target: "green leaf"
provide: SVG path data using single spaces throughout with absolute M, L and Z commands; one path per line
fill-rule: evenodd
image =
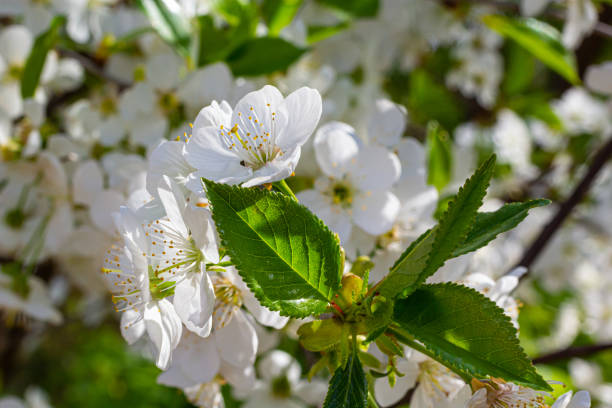
M 499 15 L 487 15 L 483 17 L 484 23 L 490 28 L 503 36 L 511 39 L 520 45 L 553 70 L 575 85 L 580 84 L 580 79 L 577 72 L 577 67 L 575 55 L 564 47 L 561 41 L 560 33 L 553 26 L 533 18 L 522 18 L 510 17 Z
M 433 357 L 465 378 L 473 377 L 477 378 L 494 377 L 536 389 L 551 390 L 551 388 L 536 371 L 519 344 L 516 328 L 512 324 L 510 318 L 492 301 L 473 289 L 452 283 L 423 285 L 409 297 L 398 301 L 395 306 L 394 319 L 401 329 L 423 344 Z
M 286 316 L 304 317 L 325 312 L 339 285 L 343 267 L 343 261 L 337 236 L 306 208 L 285 195 L 256 188 L 245 188 L 220 184 L 205 180 L 208 198 L 212 206 L 212 214 L 222 241 L 244 281 L 263 305 Z
M 430 276 L 434 274 L 449 258 L 453 257 L 453 251 L 465 240 L 475 221 L 477 210 L 481 206 L 495 166 L 495 155 L 489 157 L 465 183 L 450 203 L 447 210 L 437 226 L 423 234 L 409 246 L 392 267 L 389 274 L 377 290 L 386 297 L 394 297 L 401 293 L 405 296 L 411 293 Z
M 308 44 L 312 44 L 319 41 L 326 39 L 350 27 L 350 21 L 343 21 L 339 23 L 334 25 L 312 25 L 308 26 L 307 31 L 307 40 Z
M 324 403 L 323 408 L 365 408 L 367 403 L 367 398 L 368 390 L 366 377 L 359 359 L 354 348 L 345 366 L 337 369 L 330 381 L 327 395 Z
M 227 57 L 250 38 L 254 37 L 259 19 L 258 14 L 258 10 L 253 2 L 246 2 L 239 0 L 220 0 L 214 2 L 214 15 L 206 15 L 198 17 L 199 29 L 198 66 L 202 66 L 213 62 L 226 60 Z M 226 21 L 220 22 L 220 17 Z
M 426 123 L 431 120 L 435 120 L 442 124 L 445 128 L 450 130 L 462 122 L 465 116 L 464 108 L 461 103 L 453 93 L 446 88 L 443 84 L 424 69 L 417 69 L 410 73 L 408 103 L 411 114 L 415 114 L 415 120 L 422 123 Z
M 342 324 L 335 319 L 328 319 L 324 320 L 317 320 L 310 322 L 308 322 L 299 327 L 297 333 L 299 337 L 299 340 L 305 349 L 316 352 L 328 350 L 339 344 L 341 340 L 343 331 Z
M 262 7 L 262 14 L 268 26 L 268 34 L 271 36 L 277 36 L 283 28 L 290 24 L 303 2 L 303 0 L 264 0 Z
M 550 127 L 555 130 L 560 130 L 563 128 L 563 124 L 550 105 L 550 97 L 547 95 L 539 93 L 533 93 L 531 94 L 522 94 L 514 96 L 507 101 L 507 106 L 521 116 L 529 118 L 529 117 L 538 119 L 546 123 Z
M 520 203 L 512 203 L 506 204 L 499 209 L 493 212 L 479 212 L 476 216 L 474 225 L 464 241 L 453 252 L 453 257 L 457 257 L 466 253 L 474 251 L 486 245 L 495 238 L 499 234 L 511 230 L 524 220 L 530 209 L 543 206 L 550 204 L 550 201 L 545 199 L 538 199 Z
M 524 92 L 532 82 L 536 71 L 536 59 L 525 49 L 513 41 L 506 42 L 505 49 L 506 52 L 504 57 L 505 65 L 503 81 L 501 87 L 505 95 L 515 95 Z
M 342 11 L 356 17 L 373 17 L 378 13 L 379 5 L 379 0 L 353 0 L 349 1 L 345 0 L 318 0 L 318 2 L 325 5 Z
M 137 0 L 141 8 L 148 18 L 151 24 L 160 36 L 163 39 L 175 48 L 180 53 L 184 56 L 189 56 L 191 39 L 190 32 L 190 25 L 189 21 L 181 12 L 176 2 L 171 0 Z
M 212 15 L 206 15 L 198 17 L 199 31 L 198 66 L 202 66 L 211 63 L 224 60 L 241 45 L 255 34 L 257 20 L 254 8 L 250 7 L 245 7 L 240 13 L 240 17 L 237 25 L 217 25 Z
M 255 76 L 269 74 L 278 71 L 286 70 L 290 65 L 302 56 L 306 49 L 298 47 L 283 39 L 274 37 L 262 37 L 249 40 L 243 44 L 230 55 L 227 61 L 235 76 Z
M 42 33 L 36 38 L 25 64 L 21 78 L 21 95 L 23 99 L 29 98 L 33 97 L 40 80 L 48 52 L 55 46 L 59 38 L 60 30 L 67 19 L 63 16 L 55 16 L 51 22 L 48 30 Z
M 428 125 L 426 138 L 427 142 L 427 158 L 428 176 L 427 180 L 428 184 L 435 186 L 439 192 L 450 182 L 452 174 L 452 154 L 450 137 L 446 131 L 435 121 L 431 121 Z

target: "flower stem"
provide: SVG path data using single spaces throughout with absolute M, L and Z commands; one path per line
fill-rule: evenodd
M 292 198 L 293 200 L 298 201 L 297 197 L 295 195 L 284 179 L 279 181 L 272 183 L 278 190 Z

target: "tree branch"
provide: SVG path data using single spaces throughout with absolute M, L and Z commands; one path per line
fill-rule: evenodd
M 91 56 L 80 52 L 64 48 L 58 48 L 57 51 L 61 56 L 75 59 L 83 66 L 85 70 L 89 71 L 90 73 L 117 85 L 121 90 L 130 86 L 131 84 L 104 71 L 103 67 Z
M 587 172 L 566 201 L 562 203 L 555 215 L 543 229 L 539 235 L 527 250 L 522 258 L 513 269 L 519 266 L 523 266 L 529 268 L 535 261 L 545 248 L 549 241 L 562 225 L 571 212 L 584 198 L 600 171 L 608 160 L 612 157 L 612 136 L 597 152 L 592 159 Z M 528 275 L 525 273 L 521 279 Z
M 532 360 L 534 364 L 546 364 L 562 360 L 566 360 L 575 357 L 585 357 L 605 350 L 612 349 L 612 342 L 608 343 L 604 343 L 577 347 L 571 347 L 537 357 Z

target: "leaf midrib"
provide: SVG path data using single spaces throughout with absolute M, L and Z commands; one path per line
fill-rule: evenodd
M 225 202 L 225 203 L 250 230 L 254 232 L 267 247 L 281 260 L 288 268 L 299 276 L 301 280 L 305 282 L 308 286 L 312 288 L 319 294 L 325 298 L 321 300 L 330 301 L 326 294 L 324 294 L 316 287 L 310 284 L 310 282 L 306 279 L 273 248 L 270 245 L 255 229 L 251 227 L 247 220 L 244 219 L 241 215 L 234 207 L 231 202 L 225 199 L 218 191 L 214 191 L 219 198 Z M 289 246 L 292 247 L 291 241 L 289 239 Z M 268 220 L 264 213 L 264 217 L 268 223 Z M 319 274 L 319 281 L 321 280 L 321 276 Z M 276 235 L 274 232 L 274 237 L 276 240 Z M 272 232 L 274 230 L 271 228 Z

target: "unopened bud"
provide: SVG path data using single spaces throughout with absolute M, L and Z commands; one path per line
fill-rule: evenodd
M 363 279 L 360 277 L 352 273 L 348 273 L 343 276 L 342 281 L 342 286 L 339 292 L 342 304 L 341 307 L 344 309 L 351 306 L 357 299 L 361 297 L 362 292 L 363 288 Z

